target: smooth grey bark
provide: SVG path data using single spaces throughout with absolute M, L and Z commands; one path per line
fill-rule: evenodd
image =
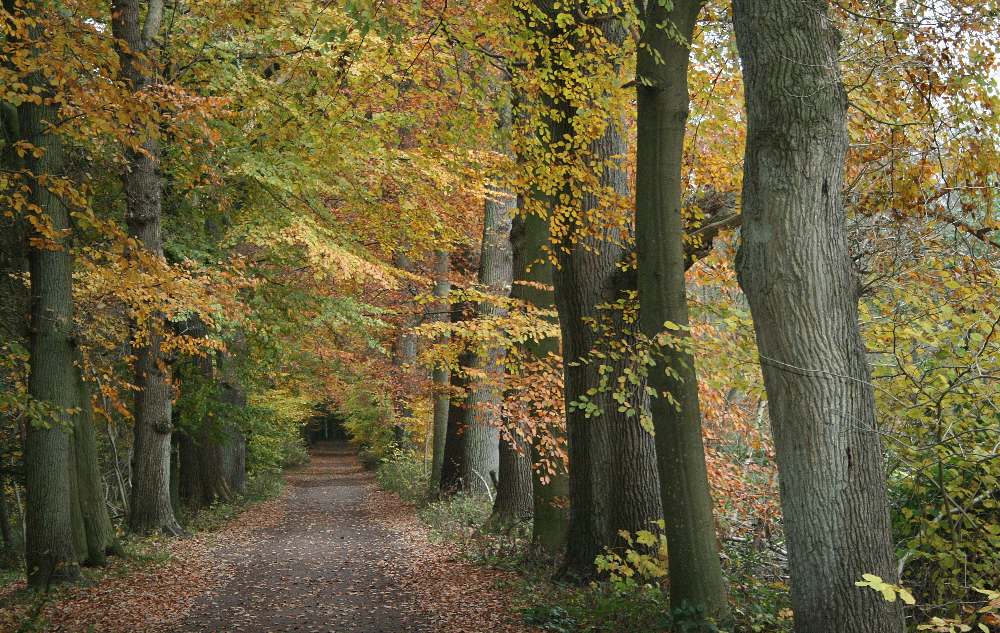
M 491 348 L 473 351 L 468 368 L 472 372 L 464 416 L 463 463 L 463 476 L 466 488 L 476 495 L 491 495 L 492 479 L 497 476 L 499 465 L 499 411 L 503 390 L 503 370 L 502 360 L 507 350 Z M 477 288 L 485 294 L 500 298 L 508 297 L 511 289 L 511 256 L 510 237 L 511 223 L 516 210 L 516 198 L 512 192 L 499 186 L 487 186 L 487 194 L 484 206 L 484 227 Z M 503 304 L 485 299 L 476 304 L 476 319 L 495 319 L 505 316 L 507 311 Z
M 444 456 L 448 430 L 448 421 L 451 397 L 450 392 L 451 372 L 446 364 L 439 363 L 432 369 L 433 401 L 432 450 L 431 487 L 432 494 L 440 489 L 442 468 L 444 463 Z M 451 290 L 451 284 L 449 279 L 450 257 L 448 252 L 439 249 L 434 256 L 434 282 L 433 295 L 436 299 L 431 308 L 436 314 L 436 320 L 450 323 L 450 303 L 448 298 Z
M 40 157 L 28 152 L 23 165 L 35 177 L 30 180 L 30 200 L 55 235 L 55 248 L 38 247 L 29 242 L 28 253 L 30 285 L 30 351 L 31 365 L 28 382 L 30 397 L 50 410 L 45 420 L 32 420 L 28 422 L 24 450 L 26 494 L 25 523 L 25 558 L 28 583 L 31 587 L 45 589 L 56 583 L 81 579 L 73 535 L 70 459 L 73 422 L 67 412 L 77 403 L 73 335 L 72 262 L 69 239 L 70 227 L 68 209 L 58 195 L 47 188 L 38 178 L 59 176 L 63 166 L 63 149 L 61 140 L 54 129 L 59 113 L 55 106 L 25 102 L 18 107 L 19 138 L 42 150 Z M 41 14 L 44 5 L 28 3 L 17 8 L 6 2 L 5 7 L 14 14 L 23 12 L 25 17 Z M 41 90 L 43 98 L 51 92 L 43 77 L 35 73 L 25 83 Z M 36 26 L 30 29 L 29 37 L 41 37 L 41 28 Z
M 796 633 L 900 633 L 905 629 L 899 602 L 886 602 L 879 593 L 853 585 L 866 572 L 890 582 L 898 582 L 891 540 L 886 480 L 869 367 L 858 321 L 859 281 L 848 250 L 842 194 L 845 158 L 849 142 L 846 121 L 847 100 L 838 65 L 839 34 L 828 16 L 828 1 L 735 0 L 734 14 L 737 42 L 743 66 L 748 125 L 742 205 L 744 220 L 737 262 L 739 281 L 751 308 L 768 401 L 778 467 L 784 526 L 788 546 L 794 626 Z
M 133 400 L 134 434 L 132 469 L 133 484 L 129 507 L 128 528 L 133 533 L 163 532 L 174 535 L 183 533 L 174 515 L 170 497 L 170 479 L 172 416 L 172 392 L 168 364 L 160 351 L 165 323 L 162 315 L 154 314 L 137 328 L 146 334 L 135 350 L 134 379 L 138 390 Z M 160 143 L 153 135 L 142 139 L 141 150 L 125 148 L 126 170 L 123 176 L 126 205 L 126 222 L 129 234 L 155 259 L 164 259 L 161 229 L 163 187 L 160 169 Z M 121 76 L 135 95 L 145 91 L 155 78 L 154 60 L 150 59 L 163 15 L 163 3 L 156 0 L 112 0 L 112 30 L 116 39 Z M 142 5 L 148 8 L 143 18 Z
M 652 341 L 662 333 L 669 321 L 677 329 L 674 344 L 661 345 L 649 374 L 649 385 L 659 394 L 651 403 L 669 558 L 670 595 L 673 608 L 687 606 L 702 610 L 704 615 L 725 620 L 729 612 L 713 517 L 713 503 L 708 482 L 702 434 L 697 376 L 693 356 L 687 348 L 690 338 L 685 276 L 689 255 L 685 246 L 681 174 L 685 129 L 689 108 L 688 82 L 689 48 L 701 2 L 697 0 L 676 0 L 671 4 L 647 3 L 642 40 L 637 61 L 638 133 L 636 187 L 638 274 L 641 331 Z

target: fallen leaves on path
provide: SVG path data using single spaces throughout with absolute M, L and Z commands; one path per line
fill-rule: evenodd
M 367 500 L 367 508 L 373 521 L 377 521 L 399 535 L 400 545 L 407 553 L 403 567 L 384 565 L 384 572 L 395 580 L 405 591 L 414 595 L 423 610 L 433 618 L 436 633 L 530 633 L 538 630 L 523 623 L 511 599 L 499 589 L 498 584 L 506 580 L 513 582 L 516 578 L 514 574 L 500 570 L 482 567 L 462 559 L 456 547 L 446 543 L 430 542 L 428 528 L 416 517 L 413 507 L 392 493 L 375 488 Z
M 211 553 L 222 543 L 241 543 L 250 548 L 257 532 L 281 521 L 285 504 L 283 496 L 256 505 L 248 511 L 242 513 L 218 531 L 198 534 L 190 538 L 176 539 L 150 539 L 145 548 L 158 558 L 165 555 L 167 562 L 151 561 L 144 565 L 133 560 L 113 559 L 94 584 L 62 589 L 55 599 L 42 608 L 39 620 L 48 624 L 45 630 L 56 632 L 99 631 L 103 633 L 128 633 L 162 630 L 183 617 L 197 597 L 226 579 L 228 573 Z M 32 615 L 32 605 L 23 602 L 0 611 L 0 631 L 17 631 Z M 4 588 L 0 594 L 0 602 L 6 601 L 16 593 L 24 590 L 24 582 L 20 581 Z

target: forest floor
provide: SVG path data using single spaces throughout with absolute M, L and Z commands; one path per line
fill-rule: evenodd
M 108 575 L 90 586 L 76 588 L 39 608 L 39 626 L 21 630 L 184 633 L 207 632 L 454 633 L 521 633 L 527 630 L 503 589 L 505 573 L 472 565 L 448 546 L 430 542 L 412 507 L 390 493 L 379 490 L 345 443 L 315 446 L 309 465 L 287 472 L 285 493 L 279 498 L 253 507 L 219 531 L 171 542 L 169 556 L 159 563 Z

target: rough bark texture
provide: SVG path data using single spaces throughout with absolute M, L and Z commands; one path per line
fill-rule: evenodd
M 630 385 L 626 397 L 634 415 L 621 412 L 614 393 L 599 389 L 601 364 L 609 365 L 612 386 L 628 367 L 628 359 L 582 362 L 599 342 L 600 335 L 590 323 L 601 319 L 628 348 L 635 339 L 636 326 L 625 322 L 620 311 L 600 310 L 598 306 L 622 299 L 626 291 L 634 289 L 634 279 L 623 273 L 619 267 L 629 254 L 617 229 L 606 229 L 598 236 L 584 235 L 580 223 L 601 205 L 609 202 L 587 192 L 580 201 L 580 215 L 561 219 L 567 226 L 561 247 L 556 249 L 559 261 L 553 277 L 563 342 L 567 415 L 570 507 L 567 548 L 564 566 L 565 574 L 585 580 L 595 575 L 594 559 L 606 548 L 621 545 L 619 530 L 649 529 L 662 513 L 653 437 L 641 427 L 637 412 L 647 412 L 649 404 L 644 384 Z M 620 132 L 621 121 L 608 119 L 604 133 L 589 148 L 593 163 L 599 166 L 600 191 L 627 199 L 630 194 L 626 170 L 617 163 L 628 151 Z M 627 34 L 619 22 L 610 19 L 602 24 L 603 35 L 611 45 L 620 45 Z M 554 138 L 566 132 L 575 113 L 568 105 L 561 105 L 566 117 Z M 572 406 L 589 396 L 591 408 Z
M 72 261 L 68 243 L 69 223 L 68 210 L 58 197 L 35 178 L 31 183 L 30 199 L 57 237 L 58 248 L 28 248 L 31 311 L 29 392 L 33 399 L 52 409 L 52 419 L 28 423 L 24 452 L 26 492 L 26 568 L 29 586 L 43 588 L 64 581 L 74 581 L 80 578 L 73 538 L 70 460 L 72 420 L 65 412 L 77 403 L 73 340 Z M 41 158 L 28 154 L 24 161 L 25 168 L 35 175 L 58 175 L 62 168 L 62 143 L 51 127 L 59 118 L 55 107 L 25 103 L 18 108 L 19 137 L 43 151 Z M 28 81 L 44 91 L 45 85 L 41 77 L 34 76 Z M 37 10 L 36 5 L 28 5 L 24 11 Z M 31 36 L 40 35 L 34 27 Z
M 553 291 L 546 289 L 552 286 L 552 264 L 542 249 L 549 241 L 548 221 L 535 215 L 519 214 L 514 220 L 511 233 L 513 279 L 511 297 L 543 309 L 554 308 Z M 561 555 L 565 547 L 568 523 L 568 511 L 567 502 L 569 493 L 568 474 L 563 470 L 543 481 L 539 472 L 532 468 L 533 545 L 551 555 Z M 559 351 L 559 340 L 553 337 L 527 346 L 527 350 L 538 359 Z M 531 446 L 532 462 L 537 463 L 540 457 L 535 446 Z
M 778 467 L 785 532 L 788 544 L 792 602 L 796 633 L 900 633 L 904 628 L 899 602 L 886 602 L 878 593 L 853 585 L 865 573 L 875 574 L 890 582 L 898 582 L 892 550 L 882 449 L 877 426 L 870 372 L 859 330 L 857 306 L 859 283 L 848 252 L 842 196 L 844 160 L 848 145 L 846 122 L 847 99 L 837 63 L 839 35 L 827 16 L 827 1 L 738 0 L 733 4 L 737 41 L 744 69 L 748 126 L 743 197 L 743 231 L 737 262 L 740 283 L 751 307 L 770 410 Z
M 450 389 L 451 373 L 447 365 L 441 364 L 434 367 L 432 372 L 433 394 L 432 465 L 431 490 L 436 491 L 440 489 L 441 475 L 448 429 L 448 420 L 450 405 Z M 448 252 L 436 250 L 434 260 L 434 281 L 433 296 L 437 299 L 432 306 L 437 321 L 450 322 L 450 303 L 448 299 L 451 288 L 449 277 L 450 259 Z
M 602 311 L 597 306 L 619 300 L 635 281 L 618 268 L 628 254 L 617 231 L 609 231 L 600 239 L 588 238 L 559 252 L 559 265 L 553 276 L 563 342 L 568 439 L 570 510 L 565 572 L 579 578 L 591 578 L 596 572 L 594 560 L 605 548 L 621 545 L 619 530 L 635 531 L 654 527 L 650 523 L 661 518 L 662 512 L 653 436 L 642 428 L 636 412 L 647 412 L 650 403 L 643 384 L 634 385 L 626 395 L 634 415 L 621 412 L 613 393 L 606 390 L 590 397 L 596 412 L 570 405 L 600 385 L 599 367 L 603 364 L 610 365 L 610 379 L 613 386 L 626 369 L 630 359 L 579 362 L 593 350 L 600 336 L 587 321 L 605 318 L 613 333 L 632 348 L 637 326 L 626 323 L 619 311 Z M 609 163 L 628 152 L 615 121 L 610 121 L 602 138 L 592 144 L 591 150 L 595 161 L 610 161 L 600 179 L 603 187 L 625 197 L 629 195 L 626 171 Z M 589 194 L 582 200 L 583 217 L 601 203 Z
M 530 445 L 518 436 L 513 436 L 516 444 L 505 437 L 501 437 L 499 447 L 499 462 L 497 479 L 493 483 L 496 489 L 493 509 L 488 523 L 493 529 L 502 530 L 531 521 L 533 514 L 532 479 L 532 469 Z
M 463 475 L 467 489 L 474 494 L 491 495 L 492 479 L 496 477 L 499 469 L 499 408 L 503 391 L 503 371 L 502 360 L 506 350 L 493 348 L 475 351 L 470 360 L 469 369 L 473 372 L 464 417 L 464 452 Z M 492 296 L 508 297 L 511 289 L 511 256 L 510 237 L 511 223 L 516 210 L 516 197 L 509 191 L 496 187 L 488 187 L 484 211 L 484 228 L 478 278 L 479 290 Z M 476 305 L 477 319 L 494 319 L 506 315 L 506 308 L 494 302 L 485 299 Z
M 161 315 L 153 315 L 137 327 L 144 335 L 135 352 L 135 384 L 139 387 L 134 400 L 134 440 L 132 465 L 133 485 L 129 508 L 128 528 L 135 533 L 162 531 L 169 534 L 180 534 L 181 530 L 174 516 L 170 498 L 171 422 L 172 389 L 167 365 L 160 351 L 164 321 Z M 162 181 L 160 171 L 160 150 L 158 140 L 151 136 L 143 139 L 140 150 L 126 148 L 126 171 L 123 177 L 126 202 L 126 223 L 130 236 L 138 240 L 151 257 L 163 259 L 161 230 L 162 208 Z M 122 77 L 136 95 L 147 89 L 152 80 L 154 61 L 148 58 L 158 33 L 163 11 L 162 2 L 150 2 L 143 18 L 140 0 L 115 0 L 112 4 L 112 31 L 119 42 L 118 51 Z
M 686 329 L 688 321 L 685 273 L 688 258 L 684 243 L 681 168 L 689 101 L 687 81 L 689 52 L 686 44 L 677 41 L 677 35 L 690 42 L 701 3 L 696 0 L 676 0 L 669 11 L 663 4 L 649 3 L 637 66 L 638 132 L 636 191 L 640 323 L 646 337 L 658 337 L 667 321 Z M 666 345 L 649 375 L 650 385 L 660 394 L 670 394 L 675 404 L 662 395 L 651 401 L 669 556 L 671 604 L 678 608 L 685 604 L 703 609 L 707 615 L 724 618 L 729 613 L 713 519 L 713 504 L 708 483 L 702 435 L 697 378 L 693 356 L 686 350 Z M 677 28 L 674 34 L 661 26 L 666 20 Z M 679 330 L 680 341 L 687 339 L 688 332 Z

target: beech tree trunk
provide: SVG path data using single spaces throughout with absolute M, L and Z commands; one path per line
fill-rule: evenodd
M 393 345 L 392 356 L 392 362 L 395 367 L 404 368 L 402 376 L 412 372 L 417 354 L 417 337 L 409 329 L 417 323 L 413 317 L 406 317 L 399 326 L 398 332 Z M 397 420 L 394 429 L 394 435 L 397 443 L 403 443 L 406 435 L 406 429 L 400 418 L 407 418 L 413 415 L 404 395 L 403 400 L 396 403 L 395 410 Z M 413 272 L 415 268 L 414 264 L 404 252 L 398 250 L 394 256 L 394 265 L 404 271 Z M 412 282 L 408 281 L 407 286 L 408 294 L 412 298 L 418 294 L 418 289 L 414 287 Z
M 511 233 L 513 278 L 511 296 L 539 308 L 545 309 L 554 308 L 554 296 L 550 289 L 552 285 L 552 264 L 542 248 L 549 242 L 548 221 L 535 215 L 519 214 L 514 220 Z M 532 542 L 535 547 L 551 555 L 561 555 L 566 545 L 569 489 L 568 474 L 563 470 L 551 475 L 545 481 L 536 469 L 532 467 L 532 498 L 533 520 Z M 549 353 L 559 353 L 559 340 L 554 337 L 526 345 L 527 351 L 537 358 L 545 358 Z M 531 463 L 538 463 L 541 458 L 535 445 L 531 449 Z M 553 431 L 564 433 L 564 428 Z
M 163 532 L 175 535 L 183 533 L 174 516 L 170 499 L 171 421 L 172 393 L 168 366 L 160 350 L 165 322 L 162 316 L 155 314 L 136 326 L 142 338 L 135 352 L 135 383 L 138 388 L 134 401 L 134 438 L 132 468 L 133 487 L 129 507 L 128 529 L 135 533 Z M 161 228 L 162 210 L 162 188 L 159 141 L 150 135 L 141 142 L 141 150 L 126 148 L 126 171 L 123 177 L 126 202 L 126 223 L 130 236 L 137 239 L 152 258 L 163 259 Z M 119 43 L 118 50 L 122 77 L 136 95 L 146 90 L 155 77 L 154 60 L 149 58 L 162 20 L 163 3 L 156 0 L 144 3 L 139 0 L 113 0 L 112 5 L 112 30 Z M 141 9 L 143 4 L 148 6 L 144 18 Z
M 844 162 L 849 142 L 846 123 L 847 98 L 838 67 L 839 34 L 827 15 L 827 1 L 735 0 L 734 9 L 737 42 L 743 65 L 748 123 L 743 192 L 743 227 L 737 262 L 739 280 L 751 307 L 767 395 L 778 466 L 785 535 L 788 545 L 794 627 L 797 633 L 902 633 L 904 626 L 899 602 L 886 602 L 878 592 L 853 585 L 867 572 L 898 583 L 891 540 L 885 472 L 869 367 L 858 321 L 859 284 L 847 244 L 842 197 Z
M 430 486 L 433 494 L 440 489 L 441 477 L 448 431 L 448 422 L 451 396 L 450 392 L 451 372 L 446 364 L 438 364 L 433 369 L 432 378 L 433 390 L 432 469 Z M 450 259 L 447 251 L 436 251 L 434 262 L 434 281 L 433 296 L 437 299 L 432 306 L 437 321 L 450 322 L 450 306 L 449 297 L 451 286 L 449 278 Z
M 474 373 L 470 379 L 470 391 L 464 415 L 464 451 L 463 476 L 467 490 L 478 495 L 491 495 L 492 482 L 499 470 L 499 411 L 503 390 L 503 369 L 502 360 L 507 352 L 503 349 L 493 348 L 473 351 L 468 368 Z M 488 189 L 484 209 L 484 228 L 478 278 L 479 289 L 490 296 L 509 297 L 511 286 L 511 255 L 510 238 L 511 222 L 516 209 L 516 197 L 508 190 L 491 185 Z M 506 307 L 484 299 L 476 305 L 476 319 L 495 319 L 506 315 Z
M 661 334 L 669 321 L 678 340 L 686 345 L 690 340 L 685 278 L 687 255 L 684 242 L 681 169 L 689 101 L 687 81 L 690 42 L 701 3 L 697 0 L 675 0 L 670 11 L 663 4 L 649 3 L 637 65 L 638 129 L 636 191 L 640 322 L 644 334 L 652 339 Z M 685 349 L 666 344 L 649 374 L 649 382 L 659 395 L 651 403 L 668 547 L 671 603 L 675 608 L 685 605 L 702 609 L 706 615 L 724 619 L 729 611 L 719 555 L 702 436 L 697 376 L 693 356 Z M 665 21 L 676 27 L 676 34 L 661 26 Z
M 25 525 L 26 537 L 25 552 L 27 579 L 30 586 L 43 589 L 60 582 L 76 581 L 81 577 L 74 545 L 71 505 L 71 474 L 69 469 L 73 421 L 67 413 L 77 402 L 77 388 L 74 364 L 72 270 L 69 236 L 70 229 L 68 210 L 61 199 L 39 182 L 37 176 L 58 176 L 62 170 L 63 152 L 61 140 L 52 128 L 58 120 L 58 108 L 24 102 L 18 108 L 19 137 L 42 151 L 40 158 L 28 152 L 23 165 L 32 174 L 30 199 L 56 236 L 55 248 L 37 247 L 30 243 L 28 248 L 31 312 L 29 393 L 33 399 L 52 409 L 51 419 L 28 421 L 24 451 L 26 492 Z M 42 90 L 43 98 L 49 91 L 43 78 L 36 74 L 26 82 Z M 28 3 L 19 8 L 25 16 L 42 13 L 39 5 Z M 29 37 L 41 37 L 40 27 L 32 27 Z M 45 236 L 34 236 L 48 242 Z

